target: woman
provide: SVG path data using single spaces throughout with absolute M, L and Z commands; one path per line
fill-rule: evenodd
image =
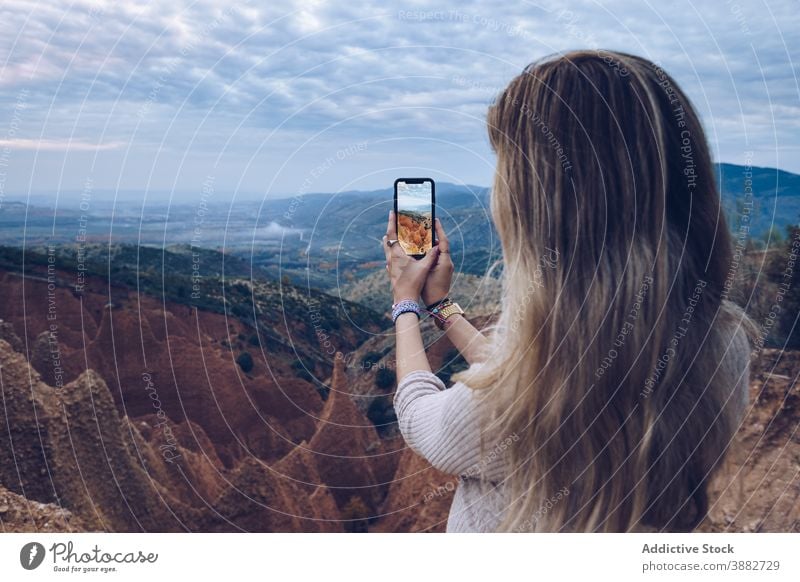
M 490 210 L 503 247 L 503 295 L 500 319 L 486 338 L 468 322 L 460 308 L 446 299 L 433 314 L 470 365 L 449 389 L 430 371 L 419 329 L 418 297 L 428 306 L 447 298 L 453 269 L 447 236 L 437 220 L 438 246 L 419 262 L 407 257 L 396 243 L 392 215 L 384 245 L 395 301 L 398 384 L 394 402 L 400 428 L 409 446 L 459 481 L 447 526 L 448 531 L 689 531 L 698 525 L 709 509 L 707 487 L 734 436 L 747 400 L 750 322 L 725 297 L 735 272 L 728 229 L 722 211 L 710 155 L 698 116 L 672 78 L 646 59 L 617 52 L 581 51 L 534 63 L 508 85 L 488 111 L 488 131 L 497 160 Z

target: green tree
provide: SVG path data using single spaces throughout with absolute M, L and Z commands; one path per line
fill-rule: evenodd
M 783 287 L 780 313 L 778 319 L 777 337 L 770 338 L 774 344 L 793 349 L 800 348 L 800 324 L 797 320 L 800 313 L 800 269 L 789 265 L 790 261 L 797 261 L 797 247 L 792 245 L 800 242 L 800 226 L 787 226 L 787 236 L 781 248 L 767 264 L 765 269 L 768 277 L 773 283 Z
M 777 226 L 773 224 L 768 228 L 762 236 L 763 241 L 765 246 L 769 248 L 776 248 L 782 245 L 784 241 L 784 237 L 782 232 Z

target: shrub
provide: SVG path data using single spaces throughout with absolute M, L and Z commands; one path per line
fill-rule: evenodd
M 296 359 L 290 364 L 296 376 L 301 378 L 310 382 L 314 379 L 312 374 L 308 368 L 301 359 Z
M 367 410 L 367 416 L 371 422 L 375 425 L 377 431 L 382 434 L 390 430 L 392 424 L 397 420 L 395 412 L 393 408 L 391 398 L 384 396 L 373 399 Z
M 344 524 L 345 531 L 351 533 L 364 533 L 368 531 L 367 527 L 369 522 L 370 514 L 369 508 L 361 497 L 357 496 L 352 496 L 341 510 L 342 519 L 347 520 Z
M 376 387 L 382 390 L 388 390 L 394 386 L 396 382 L 396 374 L 394 371 L 387 368 L 379 368 L 376 374 L 375 381 Z
M 323 401 L 327 401 L 330 393 L 330 387 L 327 386 L 318 382 L 316 384 L 316 389 L 320 396 Z
M 252 304 L 246 305 L 247 304 L 234 303 L 230 308 L 230 312 L 234 315 L 240 318 L 252 318 L 253 312 Z
M 236 359 L 237 364 L 238 364 L 243 372 L 248 373 L 252 371 L 254 364 L 253 359 L 249 352 L 243 351 L 239 355 Z
M 767 263 L 765 269 L 767 277 L 777 286 L 775 296 L 777 301 L 778 289 L 783 290 L 780 309 L 778 313 L 777 330 L 773 330 L 773 343 L 778 346 L 794 349 L 800 348 L 800 326 L 797 321 L 797 315 L 800 310 L 800 274 L 790 263 L 795 260 L 796 249 L 792 245 L 800 239 L 800 226 L 788 226 L 787 235 L 780 246 L 780 252 L 775 254 Z M 755 323 L 762 324 L 763 320 Z
M 361 361 L 361 367 L 365 369 L 369 369 L 376 366 L 382 358 L 382 354 L 377 352 L 373 352 L 371 351 L 364 355 Z
M 443 360 L 443 367 L 439 370 L 438 375 L 446 385 L 449 383 L 453 374 L 464 370 L 468 368 L 468 365 L 466 361 L 456 348 L 448 351 Z

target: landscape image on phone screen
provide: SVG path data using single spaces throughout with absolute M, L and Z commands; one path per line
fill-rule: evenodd
M 397 213 L 398 239 L 402 247 L 407 254 L 419 255 L 427 253 L 432 247 L 432 201 L 431 182 L 409 183 L 401 181 L 397 183 Z

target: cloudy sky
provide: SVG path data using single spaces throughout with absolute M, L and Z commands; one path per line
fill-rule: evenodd
M 484 127 L 485 108 L 499 89 L 531 61 L 554 52 L 583 47 L 619 49 L 644 55 L 674 74 L 700 110 L 717 160 L 741 164 L 750 150 L 755 164 L 800 172 L 800 84 L 796 59 L 800 57 L 800 20 L 797 1 L 629 1 L 401 2 L 391 5 L 375 0 L 346 2 L 257 0 L 195 1 L 52 1 L 3 0 L 0 6 L 0 98 L 0 194 L 7 197 L 70 191 L 175 194 L 176 198 L 197 198 L 209 182 L 220 196 L 272 196 L 308 192 L 389 187 L 397 175 L 428 175 L 443 181 L 488 185 L 493 165 Z

